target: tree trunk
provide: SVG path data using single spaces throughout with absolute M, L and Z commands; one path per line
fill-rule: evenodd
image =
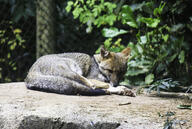
M 54 53 L 54 48 L 56 40 L 55 39 L 55 25 L 54 21 L 55 5 L 54 0 L 37 0 L 37 7 L 36 11 L 37 17 L 37 23 L 36 41 L 36 58 L 38 58 L 43 55 Z

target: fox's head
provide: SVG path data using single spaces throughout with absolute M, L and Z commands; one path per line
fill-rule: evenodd
M 107 51 L 103 46 L 100 51 L 100 54 L 94 55 L 96 61 L 99 67 L 100 72 L 104 75 L 108 83 L 109 81 L 112 86 L 116 86 L 118 85 L 120 80 L 123 79 L 124 74 L 126 73 L 127 67 L 127 61 L 130 54 L 131 50 L 130 48 L 125 48 L 122 52 L 116 53 Z

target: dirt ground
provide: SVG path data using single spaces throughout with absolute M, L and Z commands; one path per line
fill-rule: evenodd
M 178 109 L 177 106 L 182 104 L 183 105 L 192 104 L 190 100 L 187 99 L 186 94 L 172 93 L 163 93 L 159 96 L 156 95 L 156 93 L 148 94 L 142 94 L 135 97 L 120 96 L 116 95 L 96 96 L 68 96 L 29 90 L 25 88 L 25 86 L 23 82 L 19 83 L 0 84 L 0 116 L 7 119 L 9 121 L 4 122 L 0 127 L 7 128 L 14 128 L 18 127 L 20 123 L 24 116 L 31 115 L 36 115 L 42 117 L 59 117 L 66 121 L 73 121 L 77 122 L 90 121 L 94 123 L 99 121 L 110 122 L 116 122 L 120 123 L 119 129 L 157 129 L 162 128 L 165 122 L 167 117 L 163 116 L 168 112 L 172 112 L 176 114 L 169 118 L 170 120 L 175 119 L 175 122 L 180 120 L 180 124 L 176 124 L 175 128 L 180 129 L 180 125 L 184 129 L 192 129 L 192 110 L 184 109 Z M 10 123 L 16 123 L 14 124 L 10 125 Z

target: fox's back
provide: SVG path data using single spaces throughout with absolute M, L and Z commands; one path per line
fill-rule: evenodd
M 85 75 L 88 73 L 90 66 L 91 62 L 91 58 L 89 55 L 82 53 L 61 53 L 63 54 L 58 54 L 46 55 L 41 57 L 34 63 L 29 72 L 29 73 L 33 73 L 36 72 L 41 73 L 47 75 L 57 75 L 62 76 L 62 74 L 70 74 L 70 72 L 75 72 L 81 75 Z

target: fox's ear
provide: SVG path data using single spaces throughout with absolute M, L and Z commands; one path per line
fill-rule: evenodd
M 131 52 L 131 48 L 127 47 L 129 48 L 126 48 L 120 52 L 127 58 L 125 59 L 128 59 Z
M 100 53 L 101 57 L 106 58 L 108 58 L 110 56 L 110 52 L 105 49 L 104 46 L 105 45 L 102 45 L 100 51 Z

